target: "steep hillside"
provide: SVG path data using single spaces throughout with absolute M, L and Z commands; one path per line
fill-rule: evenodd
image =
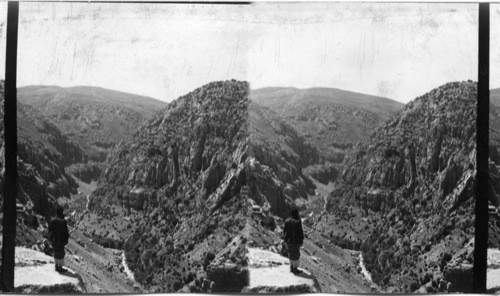
M 18 120 L 18 163 L 19 187 L 18 202 L 24 204 L 31 203 L 35 212 L 47 218 L 55 211 L 54 205 L 58 198 L 68 197 L 77 190 L 77 184 L 65 171 L 65 166 L 86 160 L 83 153 L 79 147 L 65 136 L 52 122 L 32 108 L 18 102 L 17 116 Z M 2 140 L 0 144 L 0 160 L 2 169 L 4 164 L 3 121 L 1 125 L 0 136 Z M 3 91 L 2 89 L 0 104 L 0 117 L 3 117 Z M 3 168 L 1 172 L 3 179 Z
M 490 159 L 493 163 L 489 164 L 491 168 L 490 173 L 490 179 L 494 187 L 492 191 L 493 196 L 500 193 L 500 173 L 498 169 L 500 166 L 500 89 L 490 90 L 490 110 L 489 138 L 490 144 L 489 155 Z M 500 215 L 490 215 L 489 224 L 490 222 L 489 233 L 489 248 L 500 248 L 500 236 L 498 235 L 500 232 Z
M 358 237 L 366 262 L 375 282 L 389 291 L 412 292 L 422 288 L 429 292 L 444 291 L 471 291 L 469 276 L 471 271 L 474 228 L 474 207 L 476 111 L 476 82 L 450 82 L 414 100 L 377 129 L 370 137 L 356 146 L 346 157 L 344 170 L 327 202 L 327 211 L 336 215 L 345 215 L 355 228 L 362 220 L 370 222 L 364 227 L 370 230 L 365 237 Z M 492 201 L 497 204 L 497 197 Z
M 489 130 L 490 140 L 490 146 L 494 146 L 496 148 L 490 150 L 491 155 L 489 156 L 497 163 L 495 164 L 500 165 L 500 105 L 500 88 L 491 90 L 490 91 L 490 126 Z
M 105 232 L 94 231 L 94 235 L 116 240 L 125 248 L 127 260 L 136 279 L 150 291 L 174 292 L 179 290 L 195 292 L 240 291 L 246 282 L 245 236 L 242 231 L 246 225 L 246 200 L 240 197 L 240 189 L 246 182 L 245 166 L 248 135 L 248 82 L 226 81 L 210 83 L 174 101 L 144 124 L 129 138 L 113 149 L 107 160 L 107 167 L 90 199 L 89 207 L 99 218 L 89 223 L 95 227 L 101 222 L 106 224 L 112 219 L 128 224 L 129 229 L 121 229 L 118 222 Z
M 98 161 L 103 161 L 112 147 L 121 140 L 131 135 L 137 127 L 156 112 L 164 108 L 166 103 L 151 98 L 94 87 L 87 87 L 83 86 L 64 88 L 53 86 L 27 86 L 18 89 L 18 96 L 21 103 L 31 106 L 50 119 L 65 134 L 82 148 L 91 160 Z
M 330 88 L 319 88 L 303 89 L 274 87 L 252 90 L 250 99 L 263 106 L 268 107 L 287 120 L 305 138 L 316 147 L 327 160 L 334 162 L 341 162 L 348 148 L 370 134 L 373 129 L 388 118 L 390 114 L 402 108 L 403 104 L 389 99 Z
M 272 212 L 282 217 L 287 217 L 290 207 L 297 198 L 307 199 L 309 194 L 313 194 L 315 186 L 307 177 L 303 175 L 302 169 L 308 166 L 319 163 L 320 153 L 303 138 L 296 130 L 270 109 L 258 105 L 252 101 L 249 107 L 249 141 L 250 145 L 249 154 L 255 158 L 250 167 L 249 185 L 252 190 L 251 194 L 253 199 L 260 205 L 269 202 Z
M 491 104 L 496 106 L 500 106 L 500 88 L 496 88 L 498 89 L 491 89 L 490 92 L 490 102 Z
M 58 198 L 63 197 L 69 198 L 71 193 L 75 193 L 77 189 L 77 185 L 73 179 L 65 172 L 65 167 L 74 163 L 81 162 L 85 160 L 84 154 L 78 146 L 70 140 L 50 121 L 31 107 L 18 103 L 18 110 L 17 114 L 18 122 L 18 153 L 19 157 L 18 168 L 20 188 L 21 192 L 18 198 L 20 202 L 25 203 L 32 200 L 36 212 L 47 217 L 54 209 L 53 205 Z

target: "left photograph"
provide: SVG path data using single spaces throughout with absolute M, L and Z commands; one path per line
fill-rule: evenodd
M 246 57 L 236 49 L 246 42 L 243 28 L 229 26 L 228 18 L 236 19 L 243 6 L 118 4 L 20 3 L 18 66 L 18 180 L 15 290 L 24 293 L 115 293 L 240 291 L 247 283 L 245 235 L 246 219 L 245 176 L 242 164 L 246 158 L 249 83 L 243 81 Z

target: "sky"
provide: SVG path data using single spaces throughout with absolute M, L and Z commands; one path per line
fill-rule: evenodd
M 477 4 L 439 3 L 260 3 L 248 5 L 51 3 L 20 3 L 20 16 L 18 62 L 18 86 L 42 84 L 64 86 L 91 85 L 148 96 L 166 101 L 171 101 L 211 81 L 233 79 L 249 81 L 252 89 L 275 86 L 304 88 L 317 87 L 331 87 L 391 98 L 405 103 L 447 82 L 466 80 L 477 80 Z M 492 78 L 500 66 L 500 52 L 492 51 Z M 494 34 L 493 15 L 500 16 L 499 6 L 492 5 L 492 35 Z M 5 15 L 6 3 L 0 6 L 0 14 Z M 0 63 L 4 64 L 5 53 L 0 52 Z M 1 26 L 1 37 L 5 38 L 5 26 Z M 492 86 L 500 86 L 500 81 L 492 80 Z M 500 43 L 499 39 L 492 38 L 492 42 Z

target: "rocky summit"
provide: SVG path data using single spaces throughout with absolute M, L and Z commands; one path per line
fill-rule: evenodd
M 326 208 L 330 216 L 348 217 L 355 229 L 365 222 L 366 236 L 360 237 L 358 245 L 363 254 L 374 281 L 388 291 L 405 292 L 472 291 L 471 278 L 463 275 L 471 275 L 474 228 L 474 193 L 476 158 L 475 136 L 476 132 L 476 83 L 468 81 L 448 83 L 408 103 L 403 110 L 394 115 L 368 138 L 357 145 L 349 152 L 343 164 L 345 168 L 328 199 Z M 493 204 L 498 202 L 493 195 Z M 324 226 L 325 233 L 330 228 Z
M 232 81 L 210 83 L 174 101 L 139 128 L 131 138 L 119 144 L 110 154 L 105 170 L 97 188 L 90 198 L 89 209 L 103 216 L 127 214 L 135 231 L 128 237 L 117 235 L 126 252 L 127 259 L 136 279 L 151 291 L 185 291 L 196 292 L 239 291 L 246 283 L 245 236 L 241 234 L 246 224 L 246 200 L 241 198 L 240 191 L 246 181 L 244 165 L 247 158 L 246 150 L 248 145 L 248 83 Z M 114 212 L 115 205 L 120 207 L 127 212 Z

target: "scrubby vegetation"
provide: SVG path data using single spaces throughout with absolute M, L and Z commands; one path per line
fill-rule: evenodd
M 340 205 L 358 208 L 370 222 L 370 232 L 361 245 L 366 264 L 375 282 L 386 288 L 396 287 L 403 292 L 412 292 L 423 287 L 429 292 L 440 291 L 437 283 L 427 285 L 429 278 L 443 279 L 452 285 L 457 285 L 457 279 L 447 275 L 445 268 L 441 264 L 445 252 L 454 255 L 470 252 L 469 242 L 473 237 L 475 158 L 475 120 L 476 84 L 472 82 L 456 82 L 442 86 L 409 103 L 404 109 L 378 128 L 369 138 L 362 142 L 346 156 L 343 173 L 330 197 L 331 211 Z M 462 261 L 471 259 L 464 255 Z M 492 202 L 496 202 L 497 197 L 493 196 Z
M 248 128 L 248 84 L 243 82 L 228 81 L 210 83 L 173 102 L 138 129 L 131 139 L 118 146 L 108 159 L 108 167 L 97 189 L 91 197 L 90 209 L 107 220 L 110 213 L 105 206 L 110 204 L 123 208 L 124 213 L 133 213 L 134 232 L 123 244 L 128 262 L 137 280 L 151 291 L 172 292 L 182 288 L 188 292 L 208 291 L 205 281 L 209 278 L 207 267 L 213 255 L 218 253 L 244 228 L 246 219 L 246 201 L 238 195 L 246 180 L 244 166 Z M 101 239 L 105 243 L 112 243 L 107 240 Z

